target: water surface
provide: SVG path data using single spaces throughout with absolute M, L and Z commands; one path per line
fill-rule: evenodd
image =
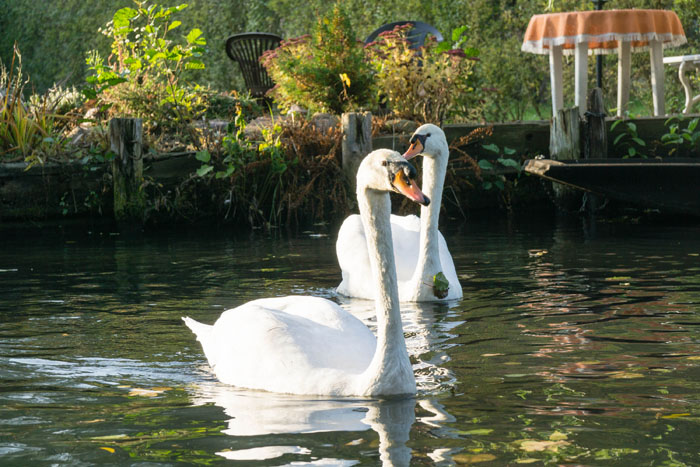
M 236 461 L 244 465 L 387 465 L 517 464 L 628 465 L 700 465 L 700 225 L 585 224 L 548 219 L 540 222 L 474 222 L 445 233 L 464 289 L 464 299 L 456 303 L 403 306 L 404 327 L 419 386 L 417 397 L 386 400 L 286 396 L 238 389 L 219 384 L 211 374 L 198 343 L 179 318 L 186 315 L 211 324 L 222 311 L 258 297 L 305 293 L 334 299 L 372 326 L 372 302 L 335 297 L 333 289 L 340 281 L 334 250 L 334 231 L 322 228 L 297 235 L 242 236 L 220 231 L 152 232 L 137 238 L 101 232 L 47 230 L 41 235 L 3 232 L 0 259 L 0 464 L 9 465 L 173 464 L 180 462 L 212 464 Z

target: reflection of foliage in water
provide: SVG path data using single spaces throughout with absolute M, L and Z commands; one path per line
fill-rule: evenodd
M 131 460 L 171 462 L 194 462 L 200 464 L 209 464 L 217 458 L 213 452 L 191 450 L 186 446 L 185 441 L 220 435 L 225 426 L 212 424 L 208 421 L 190 422 L 191 426 L 182 426 L 175 428 L 162 428 L 166 426 L 171 426 L 176 419 L 172 416 L 173 407 L 189 406 L 189 394 L 183 389 L 159 388 L 151 394 L 146 390 L 138 391 L 132 388 L 121 412 L 119 408 L 122 404 L 110 405 L 104 414 L 108 421 L 100 420 L 95 421 L 90 425 L 97 430 L 102 430 L 102 424 L 108 425 L 103 429 L 108 430 L 116 418 L 120 418 L 130 427 L 137 430 L 143 427 L 155 427 L 151 430 L 142 430 L 127 434 L 122 433 L 89 437 L 89 441 L 119 459 L 125 460 L 121 454 L 126 452 Z M 167 402 L 163 404 L 155 404 L 156 401 Z

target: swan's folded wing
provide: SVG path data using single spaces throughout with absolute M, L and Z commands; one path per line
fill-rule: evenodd
M 218 356 L 208 357 L 218 378 L 225 383 L 247 388 L 272 390 L 278 392 L 297 392 L 302 388 L 324 380 L 324 375 L 337 372 L 345 374 L 361 373 L 368 366 L 375 351 L 376 341 L 370 330 L 360 321 L 334 303 L 318 297 L 279 297 L 252 301 L 222 314 L 213 327 L 213 341 L 212 350 Z M 300 391 L 309 393 L 308 389 Z

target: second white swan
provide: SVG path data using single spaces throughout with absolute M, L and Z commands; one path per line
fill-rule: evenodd
M 391 228 L 398 281 L 400 302 L 413 302 L 453 300 L 462 298 L 462 291 L 451 255 L 444 238 L 438 229 L 438 223 L 444 182 L 449 156 L 449 149 L 444 132 L 434 124 L 424 124 L 416 130 L 410 140 L 410 147 L 403 156 L 409 159 L 419 154 L 423 154 L 423 191 L 431 200 L 430 205 L 421 207 L 421 215 L 391 216 Z M 363 223 L 358 215 L 350 215 L 341 226 L 336 244 L 336 253 L 342 273 L 342 281 L 336 290 L 340 295 L 369 299 L 375 298 L 376 286 L 366 279 L 371 274 Z M 442 281 L 435 276 L 443 273 Z

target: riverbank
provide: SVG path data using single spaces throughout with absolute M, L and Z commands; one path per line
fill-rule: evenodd
M 538 178 L 497 163 L 499 158 L 510 157 L 519 162 L 534 157 L 549 157 L 549 121 L 536 121 L 482 125 L 445 125 L 444 129 L 451 146 L 451 156 L 443 204 L 443 216 L 455 220 L 517 212 L 554 210 L 549 185 Z M 113 219 L 113 196 L 111 164 L 90 157 L 80 161 L 29 166 L 21 162 L 0 164 L 0 223 L 29 223 L 72 221 L 87 224 L 104 221 L 108 223 Z M 228 214 L 236 211 L 235 200 L 212 195 L 213 187 L 195 173 L 202 164 L 194 151 L 163 154 L 147 154 L 143 160 L 144 189 L 147 194 L 147 226 L 196 223 L 232 225 L 236 228 L 250 229 L 251 225 L 240 225 L 240 219 Z M 649 117 L 625 121 L 612 132 L 613 118 L 607 121 L 610 135 L 608 152 L 613 155 L 617 149 L 614 143 L 630 133 L 630 128 L 634 128 L 638 138 L 644 141 L 649 154 L 658 157 L 667 156 L 671 146 L 661 144 L 661 139 L 667 130 L 664 119 Z M 280 212 L 278 222 L 265 227 L 275 228 L 288 223 L 296 227 L 321 223 L 333 224 L 354 210 L 354 195 L 349 187 L 342 191 L 333 209 L 323 209 L 321 215 L 301 218 Z M 405 150 L 410 133 L 396 131 L 389 133 L 385 132 L 372 137 L 372 147 Z M 339 161 L 330 160 L 329 166 L 338 171 Z M 482 161 L 487 161 L 494 169 L 484 171 Z M 337 173 L 320 174 L 316 176 L 336 177 Z M 495 179 L 502 180 L 502 184 L 485 183 Z M 282 174 L 281 183 L 291 183 Z

